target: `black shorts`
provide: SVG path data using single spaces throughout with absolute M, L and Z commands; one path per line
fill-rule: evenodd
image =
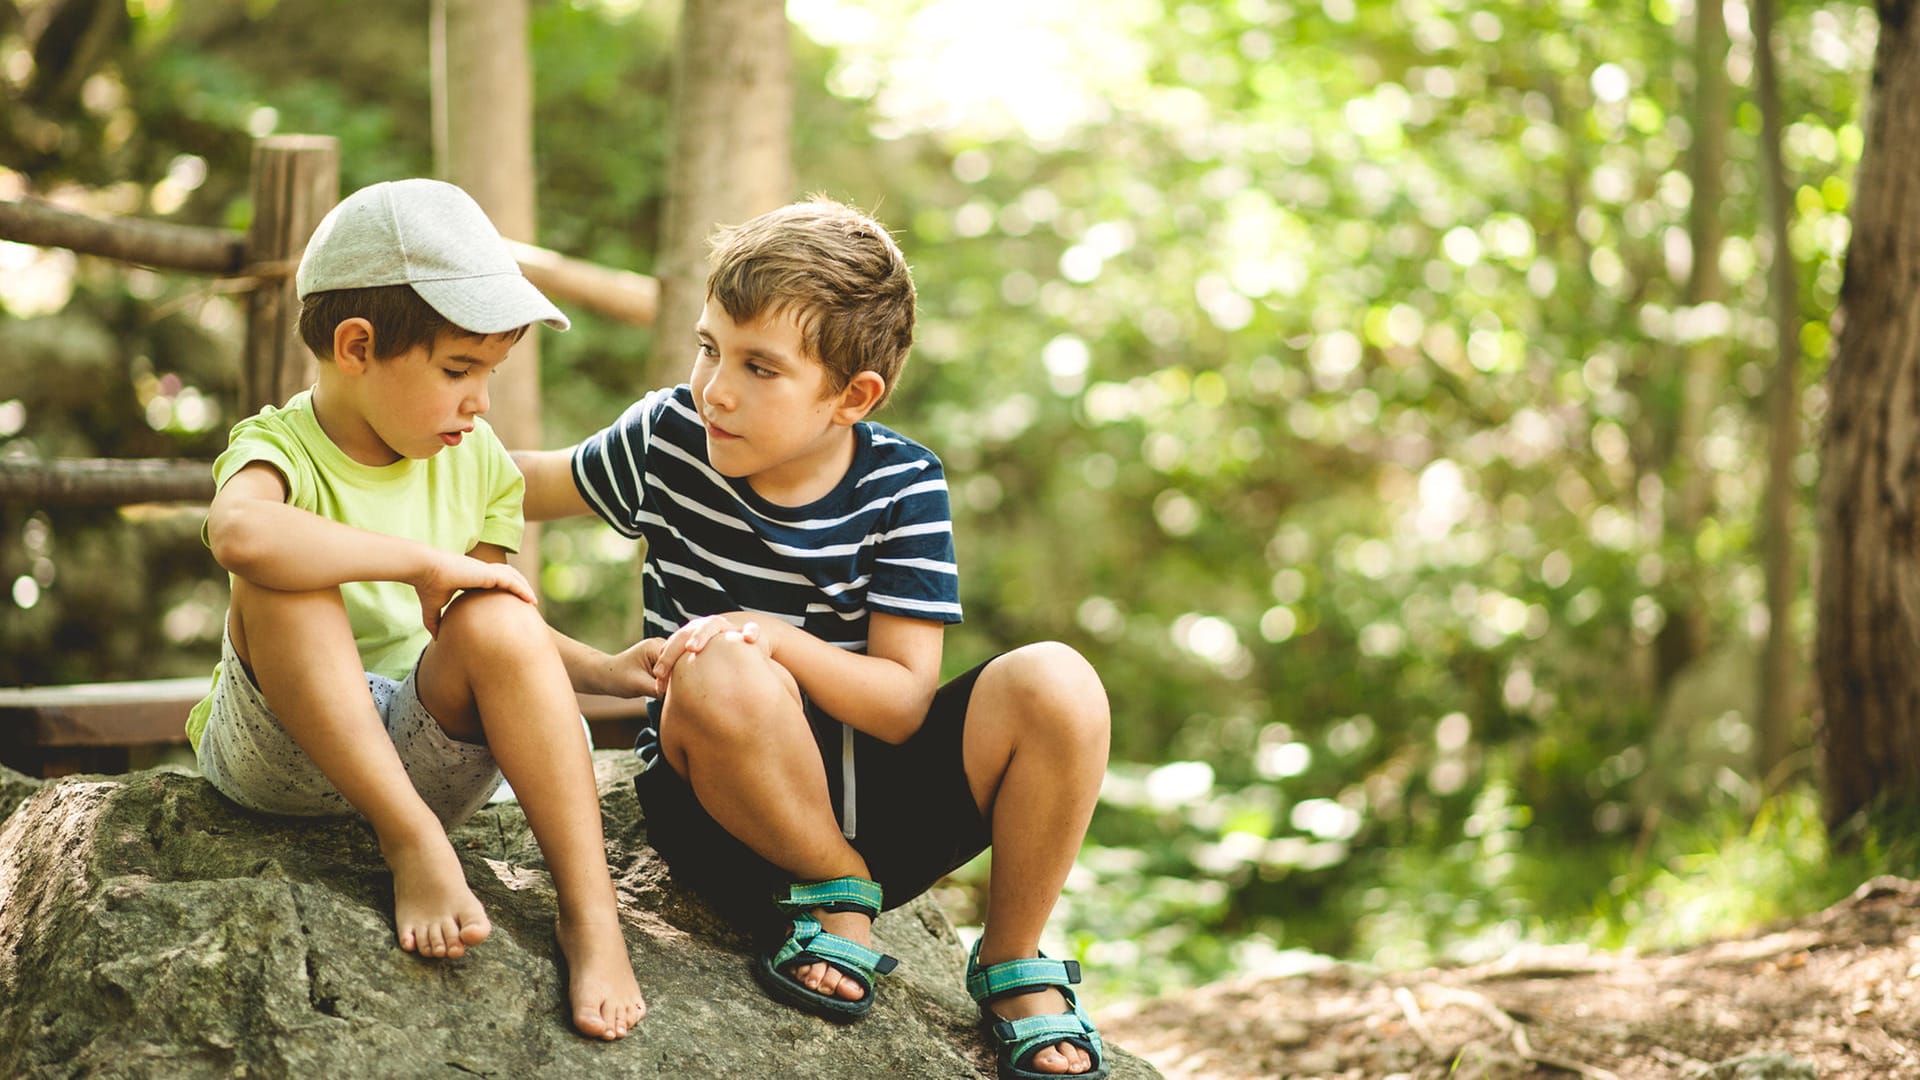
M 989 846 L 991 832 L 975 804 L 964 770 L 963 743 L 965 716 L 976 679 L 988 661 L 944 684 L 936 693 L 921 728 L 903 744 L 894 745 L 855 731 L 855 835 L 848 841 L 863 856 L 890 909 L 914 898 Z M 771 903 L 795 877 L 732 836 L 704 810 L 687 781 L 661 756 L 634 780 L 650 841 L 678 881 L 698 891 L 723 914 L 741 924 L 755 928 L 779 917 Z M 836 819 L 844 826 L 843 725 L 809 703 L 805 710 L 826 770 Z M 660 705 L 657 700 L 648 705 L 657 732 Z

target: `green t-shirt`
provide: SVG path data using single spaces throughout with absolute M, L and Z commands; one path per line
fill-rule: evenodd
M 267 407 L 233 427 L 228 448 L 214 462 L 216 486 L 223 485 L 246 465 L 263 461 L 280 471 L 288 487 L 288 504 L 361 529 L 414 540 L 448 552 L 464 554 L 483 542 L 518 551 L 523 531 L 522 502 L 525 482 L 506 449 L 483 419 L 461 443 L 423 460 L 404 459 L 388 466 L 368 466 L 352 460 L 324 434 L 313 411 L 310 391 L 302 391 L 281 408 Z M 414 589 L 400 582 L 349 582 L 340 589 L 365 670 L 398 680 L 407 677 L 429 639 Z M 187 734 L 196 749 L 210 710 L 211 694 L 188 715 Z

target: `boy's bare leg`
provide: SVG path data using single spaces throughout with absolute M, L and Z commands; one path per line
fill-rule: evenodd
M 994 661 L 979 675 L 968 705 L 963 748 L 965 769 L 975 800 L 991 827 L 992 853 L 988 914 L 978 954 L 983 966 L 1037 955 L 1043 930 L 1082 844 L 1105 772 L 1110 735 L 1108 702 L 1096 672 L 1074 649 L 1056 642 L 1020 647 Z M 1006 1020 L 1067 1011 L 1066 1000 L 1057 990 L 1049 989 L 994 1001 L 991 1008 Z M 1031 1065 L 1035 1071 L 1068 1074 L 1088 1071 L 1092 1062 L 1086 1051 L 1066 1042 L 1035 1053 Z
M 293 593 L 267 589 L 235 578 L 228 626 L 236 652 L 251 671 L 280 723 L 347 800 L 371 823 L 395 882 L 395 926 L 399 947 L 430 957 L 458 957 L 491 934 L 490 920 L 469 887 L 440 821 L 417 794 L 392 746 L 372 699 L 338 589 Z
M 519 801 L 554 879 L 558 906 L 557 935 L 569 969 L 569 991 L 575 1027 L 587 1035 L 609 1039 L 621 1038 L 646 1012 L 631 966 L 608 868 L 597 789 L 570 682 L 538 609 L 504 592 L 465 593 L 447 609 L 437 639 L 423 655 L 418 680 L 424 705 L 453 736 L 475 741 L 483 737 Z
M 670 766 L 685 778 L 708 813 L 725 829 L 759 854 L 805 882 L 871 874 L 864 860 L 845 839 L 832 810 L 827 778 L 791 674 L 753 647 L 732 637 L 718 637 L 697 653 L 683 655 L 674 668 L 663 709 L 662 750 Z M 793 977 L 814 992 L 853 1001 L 865 995 L 860 985 L 831 965 L 819 963 L 794 967 Z M 858 912 L 821 912 L 812 913 L 826 931 L 866 945 L 871 943 L 871 920 Z

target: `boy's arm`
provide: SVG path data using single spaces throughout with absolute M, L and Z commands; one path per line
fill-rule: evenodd
M 458 590 L 501 588 L 531 603 L 536 598 L 524 578 L 509 566 L 445 552 L 418 542 L 359 529 L 286 503 L 287 487 L 278 470 L 263 461 L 243 466 L 219 488 L 209 509 L 208 542 L 216 561 L 231 573 L 266 588 L 289 592 L 315 591 L 357 581 L 397 581 L 413 587 L 421 600 L 423 624 L 437 634 L 440 613 Z
M 576 692 L 601 694 L 624 698 L 657 697 L 660 691 L 653 674 L 653 667 L 665 640 L 658 638 L 645 639 L 618 653 L 609 654 L 571 638 L 549 626 L 550 633 L 572 684 Z
M 938 685 L 944 624 L 878 612 L 870 614 L 868 647 L 865 653 L 848 652 L 780 620 L 744 611 L 691 622 L 666 642 L 654 674 L 666 676 L 683 652 L 698 652 L 714 634 L 743 628 L 751 621 L 758 629 L 757 641 L 789 672 L 809 699 L 829 714 L 856 729 L 892 744 L 903 743 L 920 728 Z
M 527 521 L 539 521 L 588 514 L 592 509 L 581 494 L 573 478 L 571 465 L 572 451 L 567 449 L 543 451 L 514 450 L 511 455 L 525 480 L 523 514 Z
M 549 626 L 549 633 L 575 691 L 627 698 L 658 696 L 652 669 L 665 640 L 657 638 L 646 639 L 618 653 L 609 654 L 572 638 Z M 492 544 L 480 543 L 469 553 L 472 557 L 490 563 L 504 564 L 509 556 L 504 549 Z

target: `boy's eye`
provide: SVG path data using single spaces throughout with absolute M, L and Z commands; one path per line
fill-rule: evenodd
M 746 367 L 750 374 L 760 378 L 770 378 L 778 374 L 772 369 L 756 363 L 749 362 Z
M 697 350 L 701 356 L 710 358 L 717 357 L 717 350 L 712 343 L 703 340 L 697 343 Z
M 448 369 L 443 369 L 446 375 L 451 379 L 463 379 L 467 377 L 470 372 L 466 369 L 456 369 L 450 368 Z

